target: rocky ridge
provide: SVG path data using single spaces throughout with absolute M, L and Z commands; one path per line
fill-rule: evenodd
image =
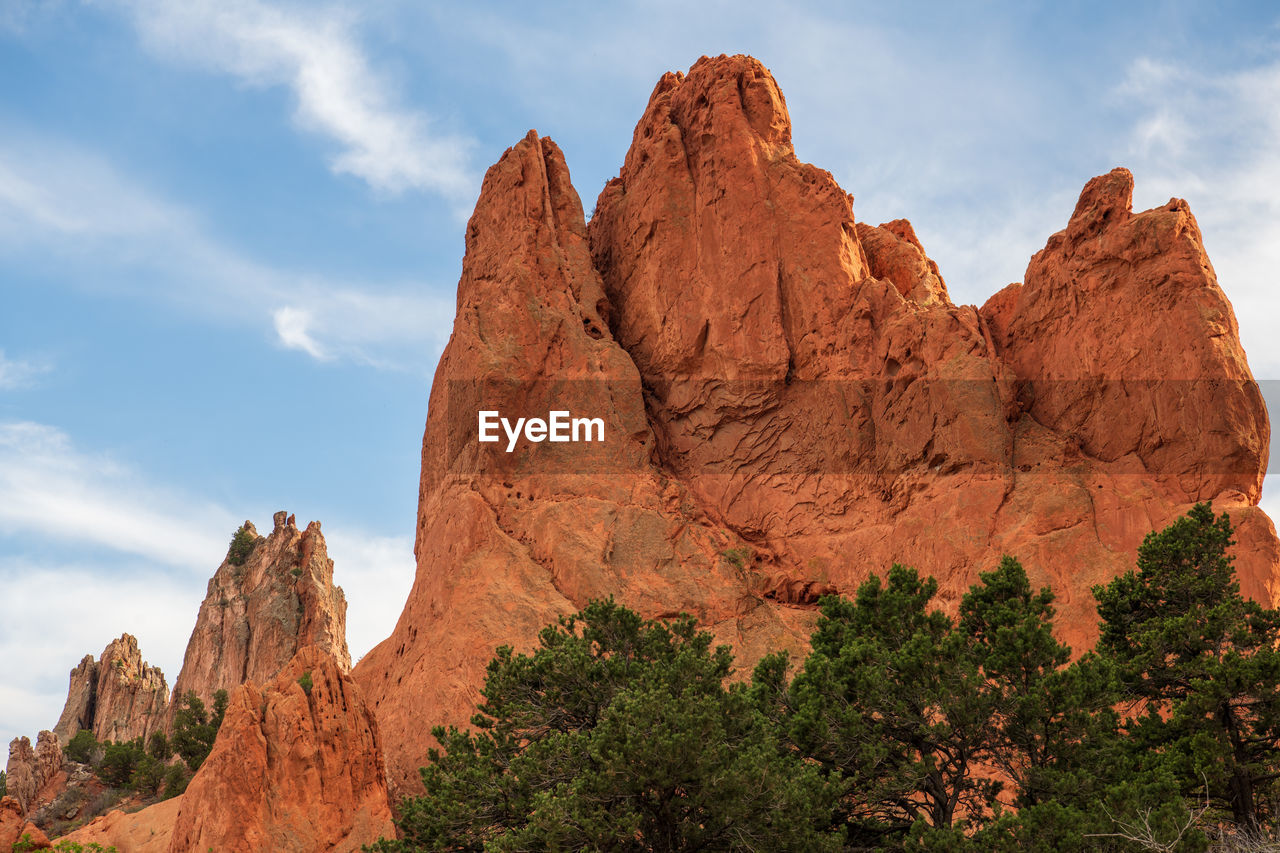
M 117 846 L 121 850 L 184 853 L 191 850 L 356 851 L 382 837 L 394 836 L 376 721 L 360 690 L 338 660 L 325 650 L 310 645 L 299 650 L 270 683 L 262 686 L 249 682 L 235 688 L 212 751 L 181 796 L 132 813 L 112 810 L 61 840 Z
M 299 531 L 293 516 L 283 511 L 274 514 L 272 533 L 264 538 L 248 520 L 243 527 L 253 538 L 253 547 L 241 565 L 234 562 L 230 552 L 210 580 L 173 690 L 174 704 L 169 710 L 166 728 L 171 731 L 173 715 L 181 698 L 191 690 L 209 707 L 217 689 L 232 689 L 245 682 L 269 683 L 303 646 L 314 645 L 330 653 L 344 671 L 351 667 L 346 641 L 346 600 L 340 587 L 333 585 L 333 565 L 317 520 Z
M 468 228 L 454 331 L 435 374 L 423 444 L 414 587 L 395 630 L 353 672 L 377 709 L 394 796 L 413 790 L 433 723 L 466 724 L 494 646 L 530 647 L 541 625 L 608 594 L 651 618 L 689 611 L 734 648 L 744 668 L 769 649 L 803 649 L 819 594 L 843 591 L 901 561 L 937 577 L 945 607 L 1006 553 L 1021 558 L 1034 583 L 1054 586 L 1063 638 L 1081 648 L 1096 631 L 1090 587 L 1131 567 L 1140 538 L 1204 499 L 1231 513 L 1238 529 L 1237 566 L 1245 592 L 1269 604 L 1275 599 L 1280 555 L 1274 528 L 1258 504 L 1270 429 L 1224 297 L 1185 201 L 1137 214 L 1131 210 L 1132 176 L 1120 169 L 1089 182 L 1067 224 L 1032 260 L 1024 281 L 999 292 L 982 308 L 952 304 L 942 275 L 905 219 L 874 227 L 854 220 L 851 198 L 828 173 L 795 158 L 784 97 L 766 68 L 750 57 L 703 58 L 686 74 L 666 74 L 655 87 L 618 177 L 602 190 L 588 228 L 559 148 L 532 132 L 489 169 Z M 530 417 L 556 409 L 603 418 L 603 444 L 521 444 L 515 453 L 476 441 L 479 408 Z
M 152 667 L 142 659 L 137 639 L 126 633 L 109 643 L 98 660 L 87 654 L 70 673 L 68 695 L 63 711 L 53 731 L 64 746 L 80 729 L 92 731 L 97 740 L 118 742 L 147 737 L 162 725 L 168 705 L 168 689 L 164 674 L 158 667 Z

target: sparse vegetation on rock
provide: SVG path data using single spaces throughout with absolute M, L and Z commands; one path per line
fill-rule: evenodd
M 242 566 L 252 551 L 256 542 L 256 537 L 247 527 L 242 525 L 234 533 L 228 549 L 227 559 L 233 566 Z

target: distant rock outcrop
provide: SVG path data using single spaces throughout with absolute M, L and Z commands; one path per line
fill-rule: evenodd
M 62 749 L 56 734 L 47 730 L 39 732 L 34 750 L 28 737 L 15 738 L 10 742 L 6 771 L 7 794 L 16 801 L 24 817 L 36 809 L 47 796 L 46 788 L 57 777 L 63 766 Z
M 302 647 L 312 644 L 330 653 L 345 672 L 351 667 L 345 632 L 346 602 L 341 589 L 333 584 L 333 562 L 328 556 L 319 522 L 313 521 L 301 532 L 287 512 L 276 512 L 272 534 L 262 538 L 248 520 L 243 527 L 253 538 L 253 546 L 242 562 L 234 562 L 230 552 L 210 581 L 185 653 L 182 670 L 175 681 L 168 727 L 183 695 L 192 690 L 208 707 L 216 690 L 230 690 L 245 682 L 268 683 Z
M 377 708 L 394 794 L 415 790 L 433 723 L 467 724 L 494 646 L 529 647 L 553 618 L 610 593 L 648 617 L 690 612 L 734 648 L 742 668 L 778 647 L 803 650 L 821 593 L 845 592 L 900 561 L 939 579 L 941 604 L 954 607 L 967 588 L 1006 553 L 1021 558 L 1034 584 L 1054 586 L 1062 637 L 1081 649 L 1097 632 L 1091 588 L 1132 566 L 1141 537 L 1207 499 L 1238 525 L 1237 569 L 1245 592 L 1269 604 L 1280 595 L 1280 544 L 1258 501 L 1270 434 L 1265 411 L 1192 215 L 1181 200 L 1137 215 L 1130 211 L 1131 176 L 1122 169 L 1089 182 L 1066 228 L 1032 259 L 1024 283 L 1000 291 L 982 309 L 952 304 L 942 276 L 905 219 L 874 227 L 854 221 L 851 198 L 828 173 L 795 158 L 784 97 L 766 68 L 742 56 L 702 59 L 686 74 L 666 74 L 654 90 L 619 175 L 602 190 L 588 229 L 559 148 L 532 132 L 490 168 L 469 224 L 453 335 L 437 368 L 423 443 L 414 587 L 392 635 L 364 657 L 354 674 Z M 561 409 L 605 423 L 603 443 L 477 442 L 478 410 L 530 418 Z
M 99 668 L 94 656 L 88 653 L 71 672 L 67 699 L 60 717 L 53 730 L 65 745 L 79 730 L 93 730 L 95 700 Z
M 148 737 L 163 724 L 168 702 L 168 688 L 163 672 L 142 660 L 137 638 L 127 633 L 109 643 L 97 661 L 89 654 L 70 672 L 68 696 L 64 709 L 53 731 L 64 746 L 81 729 L 92 731 L 97 740 L 119 742 Z
M 179 853 L 195 850 L 242 851 L 357 851 L 381 837 L 394 835 L 376 723 L 359 688 L 329 651 L 309 646 L 298 653 L 266 688 L 249 683 L 235 689 L 212 751 L 186 789 L 173 826 L 169 850 Z

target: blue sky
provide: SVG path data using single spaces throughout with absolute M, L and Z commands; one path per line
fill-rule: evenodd
M 1029 256 L 1065 223 L 1084 181 L 1119 164 L 1134 170 L 1139 208 L 1185 196 L 1196 213 L 1258 379 L 1280 380 L 1280 294 L 1280 15 L 1271 3 L 899 3 L 722 3 L 566 4 L 274 3 L 263 0 L 5 0 L 0 3 L 0 654 L 0 740 L 53 725 L 62 706 L 69 668 L 126 630 L 173 682 L 207 580 L 245 517 L 264 527 L 277 508 L 322 521 L 350 607 L 350 642 L 356 658 L 390 631 L 411 583 L 418 458 L 431 375 L 451 325 L 464 225 L 485 168 L 532 126 L 563 147 L 586 210 L 620 164 L 651 88 L 664 70 L 685 69 L 702 54 L 751 52 L 773 70 L 789 101 L 798 155 L 833 172 L 866 222 L 908 216 L 960 302 L 977 303 L 1022 274 Z

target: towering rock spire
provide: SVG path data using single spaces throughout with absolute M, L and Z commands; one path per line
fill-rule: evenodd
M 68 695 L 63 711 L 53 731 L 64 746 L 82 729 L 92 731 L 96 740 L 121 742 L 141 738 L 145 739 L 163 725 L 168 703 L 168 688 L 163 671 L 143 661 L 136 637 L 126 633 L 110 642 L 96 662 L 92 655 L 86 655 L 70 673 Z
M 210 580 L 174 688 L 169 726 L 180 699 L 191 690 L 208 705 L 217 689 L 229 690 L 249 680 L 263 685 L 272 679 L 302 646 L 315 645 L 333 655 L 344 670 L 351 668 L 346 639 L 346 602 L 340 587 L 333 585 L 333 562 L 328 556 L 319 522 L 312 522 L 301 532 L 290 515 L 284 511 L 275 513 L 272 534 L 262 538 L 249 521 L 243 527 L 252 536 L 253 547 L 243 560 L 229 553 Z

